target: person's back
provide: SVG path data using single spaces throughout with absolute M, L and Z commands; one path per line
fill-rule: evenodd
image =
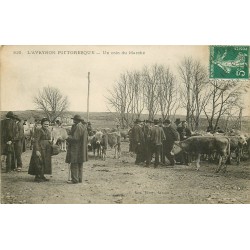
M 143 135 L 142 129 L 139 124 L 136 124 L 133 128 L 132 134 L 133 140 L 135 143 L 140 143 L 142 139 Z
M 24 138 L 24 127 L 21 121 L 17 123 L 17 130 L 18 132 L 17 137 L 19 140 L 23 140 Z
M 166 140 L 169 143 L 173 143 L 174 141 L 178 141 L 180 139 L 178 131 L 171 125 L 167 126 L 169 127 L 164 127 L 163 129 L 165 134 Z
M 6 149 L 7 145 L 6 144 L 8 140 L 7 139 L 6 133 L 7 119 L 3 119 L 2 121 L 1 119 L 1 126 L 0 124 L 1 130 L 1 135 L 0 133 L 1 137 L 1 155 L 6 155 Z
M 163 140 L 165 140 L 165 135 L 162 127 L 156 126 L 155 125 L 152 129 L 151 138 L 152 142 L 156 145 L 162 145 Z
M 4 130 L 3 132 L 4 138 L 6 142 L 12 140 L 13 140 L 16 135 L 17 131 L 17 127 L 15 121 L 11 119 L 5 119 L 4 124 Z
M 87 127 L 82 123 L 85 123 L 83 119 L 82 119 L 80 115 L 76 115 L 72 118 L 74 123 L 72 126 L 71 130 L 71 134 L 68 138 L 67 140 L 69 144 L 65 162 L 70 163 L 71 175 L 72 180 L 67 182 L 70 184 L 75 184 L 80 183 L 82 182 L 82 178 L 83 164 L 84 162 L 88 161 L 88 134 Z
M 159 160 L 160 154 L 162 158 L 162 154 L 163 140 L 165 140 L 165 135 L 163 129 L 163 128 L 158 126 L 159 123 L 158 120 L 154 120 L 154 126 L 152 127 L 151 134 L 151 139 L 154 150 L 153 151 L 155 154 L 155 161 L 154 166 L 157 167 L 159 163 Z
M 12 143 L 17 135 L 17 126 L 14 120 L 10 119 L 11 118 L 7 118 L 1 121 L 1 153 L 5 155 L 7 154 L 8 148 L 9 147 L 6 143 L 10 141 L 12 141 Z

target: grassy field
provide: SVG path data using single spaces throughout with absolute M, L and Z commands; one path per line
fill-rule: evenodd
M 92 124 L 93 129 L 94 128 L 114 128 L 116 125 L 116 113 L 114 112 L 90 112 L 89 115 L 89 120 Z M 42 111 L 36 110 L 27 110 L 23 111 L 14 111 L 15 115 L 16 114 L 22 119 L 32 120 L 36 119 L 40 120 L 44 117 L 44 113 Z M 250 133 L 250 117 L 246 116 L 242 118 L 242 131 Z M 65 117 L 68 117 L 68 120 L 76 114 L 78 114 L 82 116 L 86 121 L 87 119 L 87 112 L 69 111 L 65 113 Z M 205 117 L 200 118 L 200 129 L 198 130 L 206 130 L 206 129 L 208 125 L 207 121 Z M 1 119 L 3 119 L 8 111 L 1 111 Z M 182 119 L 180 120 L 185 120 L 185 116 L 183 115 L 177 115 L 174 117 Z M 148 115 L 146 114 L 142 114 L 141 117 L 142 120 L 148 119 Z M 222 128 L 224 127 L 223 124 L 223 119 L 222 122 L 218 125 Z M 229 126 L 229 128 L 233 126 L 232 122 Z M 156 118 L 160 118 L 160 114 Z M 174 121 L 175 119 L 176 118 L 171 119 Z

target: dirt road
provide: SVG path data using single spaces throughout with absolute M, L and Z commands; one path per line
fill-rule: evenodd
M 47 176 L 51 180 L 48 182 L 36 183 L 33 176 L 28 175 L 28 166 L 31 154 L 30 150 L 26 151 L 22 156 L 23 162 L 23 168 L 22 172 L 16 172 L 6 173 L 2 170 L 1 179 L 1 203 L 28 204 L 87 204 L 91 203 L 96 204 L 113 204 L 117 203 L 130 204 L 138 204 L 142 203 L 147 204 L 189 204 L 232 203 L 243 204 L 250 203 L 250 166 L 249 161 L 242 162 L 238 167 L 234 161 L 232 166 L 228 166 L 228 172 L 216 174 L 214 172 L 216 166 L 202 161 L 200 171 L 196 172 L 194 163 L 190 166 L 186 166 L 178 165 L 173 168 L 169 168 L 165 166 L 161 166 L 155 169 L 152 166 L 148 168 L 134 164 L 135 158 L 128 153 L 128 142 L 122 142 L 122 155 L 120 159 L 113 159 L 114 154 L 113 150 L 108 150 L 106 162 L 99 159 L 94 159 L 91 152 L 89 161 L 84 164 L 84 181 L 82 184 L 72 185 L 66 183 L 68 176 L 68 166 L 64 163 L 66 153 L 63 152 L 56 156 L 53 156 L 53 176 Z

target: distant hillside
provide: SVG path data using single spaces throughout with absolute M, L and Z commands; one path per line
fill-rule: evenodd
M 90 112 L 89 115 L 89 120 L 94 128 L 103 128 L 107 127 L 112 128 L 116 126 L 116 113 L 106 112 Z M 43 112 L 38 110 L 26 110 L 24 111 L 14 111 L 14 113 L 18 115 L 21 119 L 28 119 L 26 120 L 35 119 L 41 120 L 44 116 Z M 87 119 L 87 112 L 69 111 L 65 113 L 65 117 L 67 117 L 70 124 L 71 120 L 70 118 L 71 118 L 76 114 L 78 114 L 82 116 L 86 121 Z M 250 132 L 250 117 L 248 116 L 244 116 L 246 117 L 242 117 L 242 130 L 248 132 Z M 208 125 L 205 117 L 201 117 L 200 122 L 200 129 L 205 131 Z M 0 115 L 2 120 L 4 118 L 7 112 L 8 111 L 1 111 Z M 140 119 L 144 120 L 148 119 L 148 115 L 146 114 L 142 114 Z M 180 120 L 185 120 L 185 116 L 183 115 L 177 115 L 174 117 L 182 119 Z M 218 125 L 221 126 L 219 127 L 224 128 L 223 123 Z M 160 118 L 162 116 L 158 115 L 157 114 L 156 118 Z
M 23 111 L 12 111 L 17 115 L 22 119 L 27 119 L 27 120 L 32 117 L 33 117 L 36 119 L 41 119 L 45 116 L 44 115 L 43 111 L 37 110 L 27 110 Z M 90 112 L 89 115 L 90 119 L 94 119 L 98 118 L 100 120 L 109 118 L 115 115 L 111 115 L 113 114 L 109 112 Z M 78 114 L 82 116 L 83 118 L 87 119 L 87 112 L 69 111 L 68 110 L 65 114 L 66 117 L 72 117 L 76 114 Z M 7 113 L 7 111 L 1 111 L 1 120 Z

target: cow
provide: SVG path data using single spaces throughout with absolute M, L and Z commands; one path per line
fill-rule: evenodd
M 32 128 L 31 124 L 30 124 L 26 122 L 23 126 L 24 128 L 24 138 L 26 147 L 28 144 L 28 146 L 31 150 L 31 140 L 32 132 Z
M 111 129 L 109 128 L 103 128 L 100 130 L 104 133 L 110 133 L 111 131 Z M 113 130 L 113 132 L 114 132 L 114 131 Z
M 244 146 L 247 145 L 247 141 L 244 135 L 239 135 L 241 136 L 231 136 L 227 137 L 230 139 L 230 150 L 229 165 L 231 162 L 231 154 L 233 151 L 236 155 L 236 158 L 237 164 L 240 164 L 241 157 L 242 155 L 242 151 Z
M 92 147 L 91 143 L 94 136 L 95 135 L 91 136 L 88 136 L 88 151 L 92 151 Z
M 96 150 L 97 152 L 97 156 L 100 157 L 101 153 L 101 149 L 102 145 L 101 145 L 103 134 L 101 131 L 97 131 L 93 137 L 92 136 L 91 143 L 91 147 L 93 151 L 94 157 L 95 155 Z
M 120 131 L 121 135 L 121 136 L 125 141 L 128 137 L 128 130 L 125 129 Z
M 245 146 L 246 149 L 248 154 L 248 158 L 250 158 L 250 137 L 248 138 L 247 139 L 247 144 Z
M 107 146 L 109 145 L 110 147 L 115 149 L 115 154 L 114 158 L 120 158 L 121 152 L 121 137 L 120 133 L 117 132 L 105 133 L 105 129 L 104 132 L 101 145 L 102 145 L 102 158 L 104 159 L 106 158 L 106 154 Z
M 61 151 L 65 151 L 65 152 L 67 151 L 67 147 L 66 140 L 68 138 L 68 134 L 66 129 L 61 127 L 52 127 L 51 129 L 52 141 L 54 145 L 56 144 L 60 146 Z
M 183 141 L 177 142 L 175 142 L 172 152 L 175 154 L 177 154 L 183 150 L 184 151 L 188 153 L 194 153 L 196 156 L 196 170 L 199 170 L 200 166 L 200 158 L 201 154 L 204 154 L 217 153 L 219 157 L 219 163 L 216 172 L 220 172 L 222 165 L 226 165 L 225 166 L 223 170 L 225 173 L 227 166 L 227 160 L 230 154 L 230 142 L 228 138 L 227 137 L 217 136 L 193 136 Z

